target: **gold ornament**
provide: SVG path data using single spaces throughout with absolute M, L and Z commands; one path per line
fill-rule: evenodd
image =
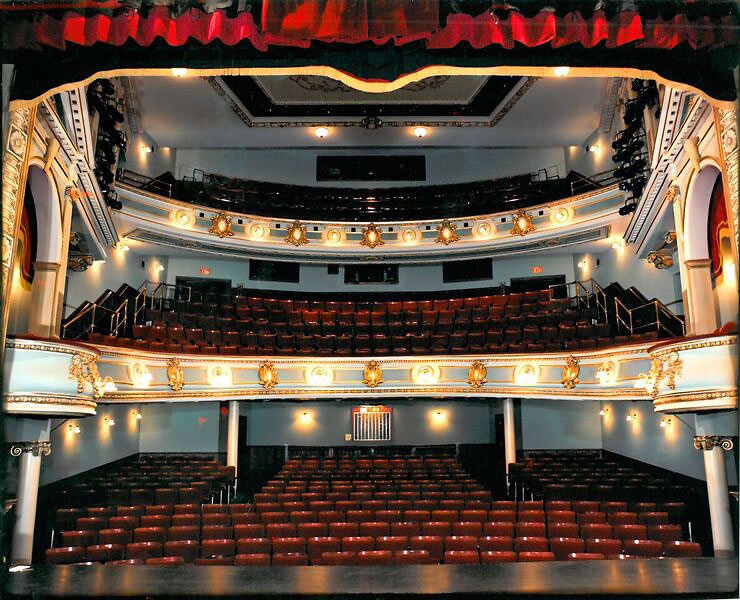
M 86 383 L 92 386 L 93 395 L 96 401 L 100 399 L 106 392 L 117 390 L 110 375 L 103 378 L 100 377 L 95 356 L 88 356 L 77 353 L 72 357 L 69 369 L 69 379 L 73 379 L 77 381 L 77 389 L 78 393 L 83 393 L 85 388 Z
M 536 229 L 532 222 L 532 216 L 522 209 L 513 216 L 513 226 L 511 231 L 511 235 L 516 235 L 523 236 L 536 230 Z
M 371 248 L 378 246 L 384 245 L 384 241 L 382 239 L 382 233 L 374 223 L 370 223 L 362 232 L 362 236 L 361 245 Z
M 487 383 L 486 374 L 487 376 L 487 369 L 484 363 L 480 361 L 474 361 L 470 367 L 468 373 L 468 383 L 474 388 L 480 388 L 483 384 Z
M 260 385 L 262 385 L 264 389 L 269 390 L 278 384 L 277 372 L 272 362 L 264 361 L 259 366 L 258 376 Z
M 212 224 L 208 232 L 220 238 L 229 237 L 234 235 L 231 229 L 231 225 L 232 217 L 223 212 L 221 212 L 211 217 Z
M 581 368 L 578 366 L 578 362 L 571 354 L 566 361 L 566 365 L 563 369 L 561 382 L 566 389 L 574 389 L 579 382 L 578 376 Z
M 287 232 L 286 243 L 291 244 L 297 247 L 304 244 L 310 243 L 306 236 L 306 230 L 304 225 L 300 221 L 296 220 L 288 227 Z
M 382 383 L 383 383 L 382 374 L 382 370 L 378 361 L 371 361 L 366 364 L 363 373 L 363 378 L 362 383 L 372 388 L 376 387 Z
M 437 235 L 436 242 L 448 245 L 460 239 L 456 232 L 456 226 L 446 219 L 440 223 L 440 224 L 437 230 Z
M 177 357 L 173 357 L 168 360 L 167 367 L 167 375 L 170 388 L 174 391 L 178 391 L 182 389 L 184 385 L 184 370 L 179 364 L 179 360 Z

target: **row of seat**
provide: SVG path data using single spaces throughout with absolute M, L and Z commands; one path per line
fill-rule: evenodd
M 665 542 L 683 540 L 683 528 L 677 524 L 645 525 L 626 524 L 622 525 L 559 523 L 531 523 L 485 522 L 367 522 L 357 523 L 347 522 L 284 524 L 266 524 L 202 525 L 196 521 L 190 521 L 190 525 L 170 524 L 164 521 L 151 521 L 157 526 L 142 522 L 140 528 L 132 519 L 124 517 L 114 523 L 122 526 L 99 529 L 92 527 L 62 532 L 60 538 L 63 546 L 152 541 L 163 542 L 168 540 L 271 539 L 309 539 L 330 536 L 338 538 L 378 538 L 386 536 L 437 536 L 442 537 L 457 536 L 481 538 L 485 537 L 524 538 L 557 537 L 591 539 L 645 539 Z M 189 521 L 184 519 L 176 523 Z
M 414 538 L 397 540 L 389 538 L 376 541 L 378 548 L 364 549 L 364 545 L 334 538 L 313 538 L 313 543 L 303 544 L 287 540 L 274 540 L 269 545 L 261 540 L 213 540 L 200 543 L 193 541 L 143 542 L 126 544 L 107 544 L 55 548 L 45 551 L 48 564 L 72 564 L 87 561 L 104 563 L 125 560 L 129 564 L 184 564 L 291 565 L 386 564 L 467 564 L 499 562 L 564 560 L 618 558 L 701 557 L 699 544 L 681 541 L 665 543 L 646 540 L 623 541 L 618 540 L 532 539 L 526 541 L 448 539 L 444 540 Z M 156 560 L 168 557 L 176 559 L 162 562 Z

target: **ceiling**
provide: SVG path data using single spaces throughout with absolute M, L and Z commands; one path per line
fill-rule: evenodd
M 348 91 L 317 91 L 312 88 L 329 86 L 339 89 L 335 81 L 312 77 L 297 83 L 288 77 L 248 78 L 273 105 L 264 116 L 257 116 L 220 78 L 132 77 L 136 109 L 143 127 L 159 147 L 195 148 L 368 147 L 556 147 L 580 145 L 597 129 L 608 86 L 606 78 L 546 78 L 540 79 L 455 76 L 424 85 L 423 89 L 411 91 L 410 87 L 395 92 L 376 94 Z M 364 115 L 375 115 L 382 108 L 383 127 L 371 130 L 359 125 Z M 432 131 L 422 140 L 410 135 L 407 126 L 415 122 L 427 123 Z M 333 134 L 322 140 L 313 135 L 313 126 L 324 123 L 334 128 Z M 340 108 L 326 115 L 327 102 L 321 98 L 331 98 L 330 104 Z M 337 120 L 339 109 L 349 115 Z

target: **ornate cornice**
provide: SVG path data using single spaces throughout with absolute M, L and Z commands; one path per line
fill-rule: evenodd
M 667 354 L 674 352 L 680 352 L 690 350 L 695 350 L 705 348 L 737 344 L 738 338 L 736 335 L 707 338 L 701 338 L 694 340 L 683 340 L 676 342 L 665 342 L 659 346 L 653 346 L 650 350 L 651 356 L 660 358 Z
M 8 338 L 6 341 L 6 348 L 10 349 L 27 350 L 32 350 L 68 354 L 70 355 L 81 354 L 93 357 L 98 357 L 98 352 L 90 347 L 83 347 L 60 342 L 51 342 L 47 340 L 36 340 L 21 338 Z
M 725 192 L 729 198 L 729 210 L 727 211 L 730 215 L 736 252 L 740 252 L 740 207 L 738 187 L 740 183 L 738 171 L 740 167 L 738 163 L 739 150 L 738 143 L 737 118 L 736 111 L 716 108 L 716 117 L 719 126 L 720 148 L 723 164 L 722 171 L 726 181 Z
M 9 452 L 11 456 L 18 457 L 25 453 L 30 453 L 34 456 L 49 456 L 51 453 L 51 441 L 27 441 L 25 442 L 16 442 L 10 445 Z
M 693 447 L 698 450 L 710 451 L 717 447 L 721 448 L 724 450 L 729 451 L 733 449 L 734 443 L 731 437 L 709 435 L 693 436 Z

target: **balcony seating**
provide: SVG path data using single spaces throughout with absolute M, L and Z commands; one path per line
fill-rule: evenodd
M 87 337 L 89 342 L 172 353 L 263 355 L 376 355 L 553 352 L 657 339 L 657 333 L 651 332 L 621 339 L 612 336 L 610 324 L 593 322 L 596 315 L 594 308 L 578 308 L 575 299 L 551 298 L 550 290 L 435 300 L 351 302 L 316 300 L 309 301 L 245 296 L 238 287 L 232 295 L 225 295 L 218 304 L 193 298 L 190 302 L 165 300 L 160 308 L 143 310 L 143 322 L 132 325 L 121 338 L 94 332 Z M 175 492 L 161 490 L 162 504 Z

